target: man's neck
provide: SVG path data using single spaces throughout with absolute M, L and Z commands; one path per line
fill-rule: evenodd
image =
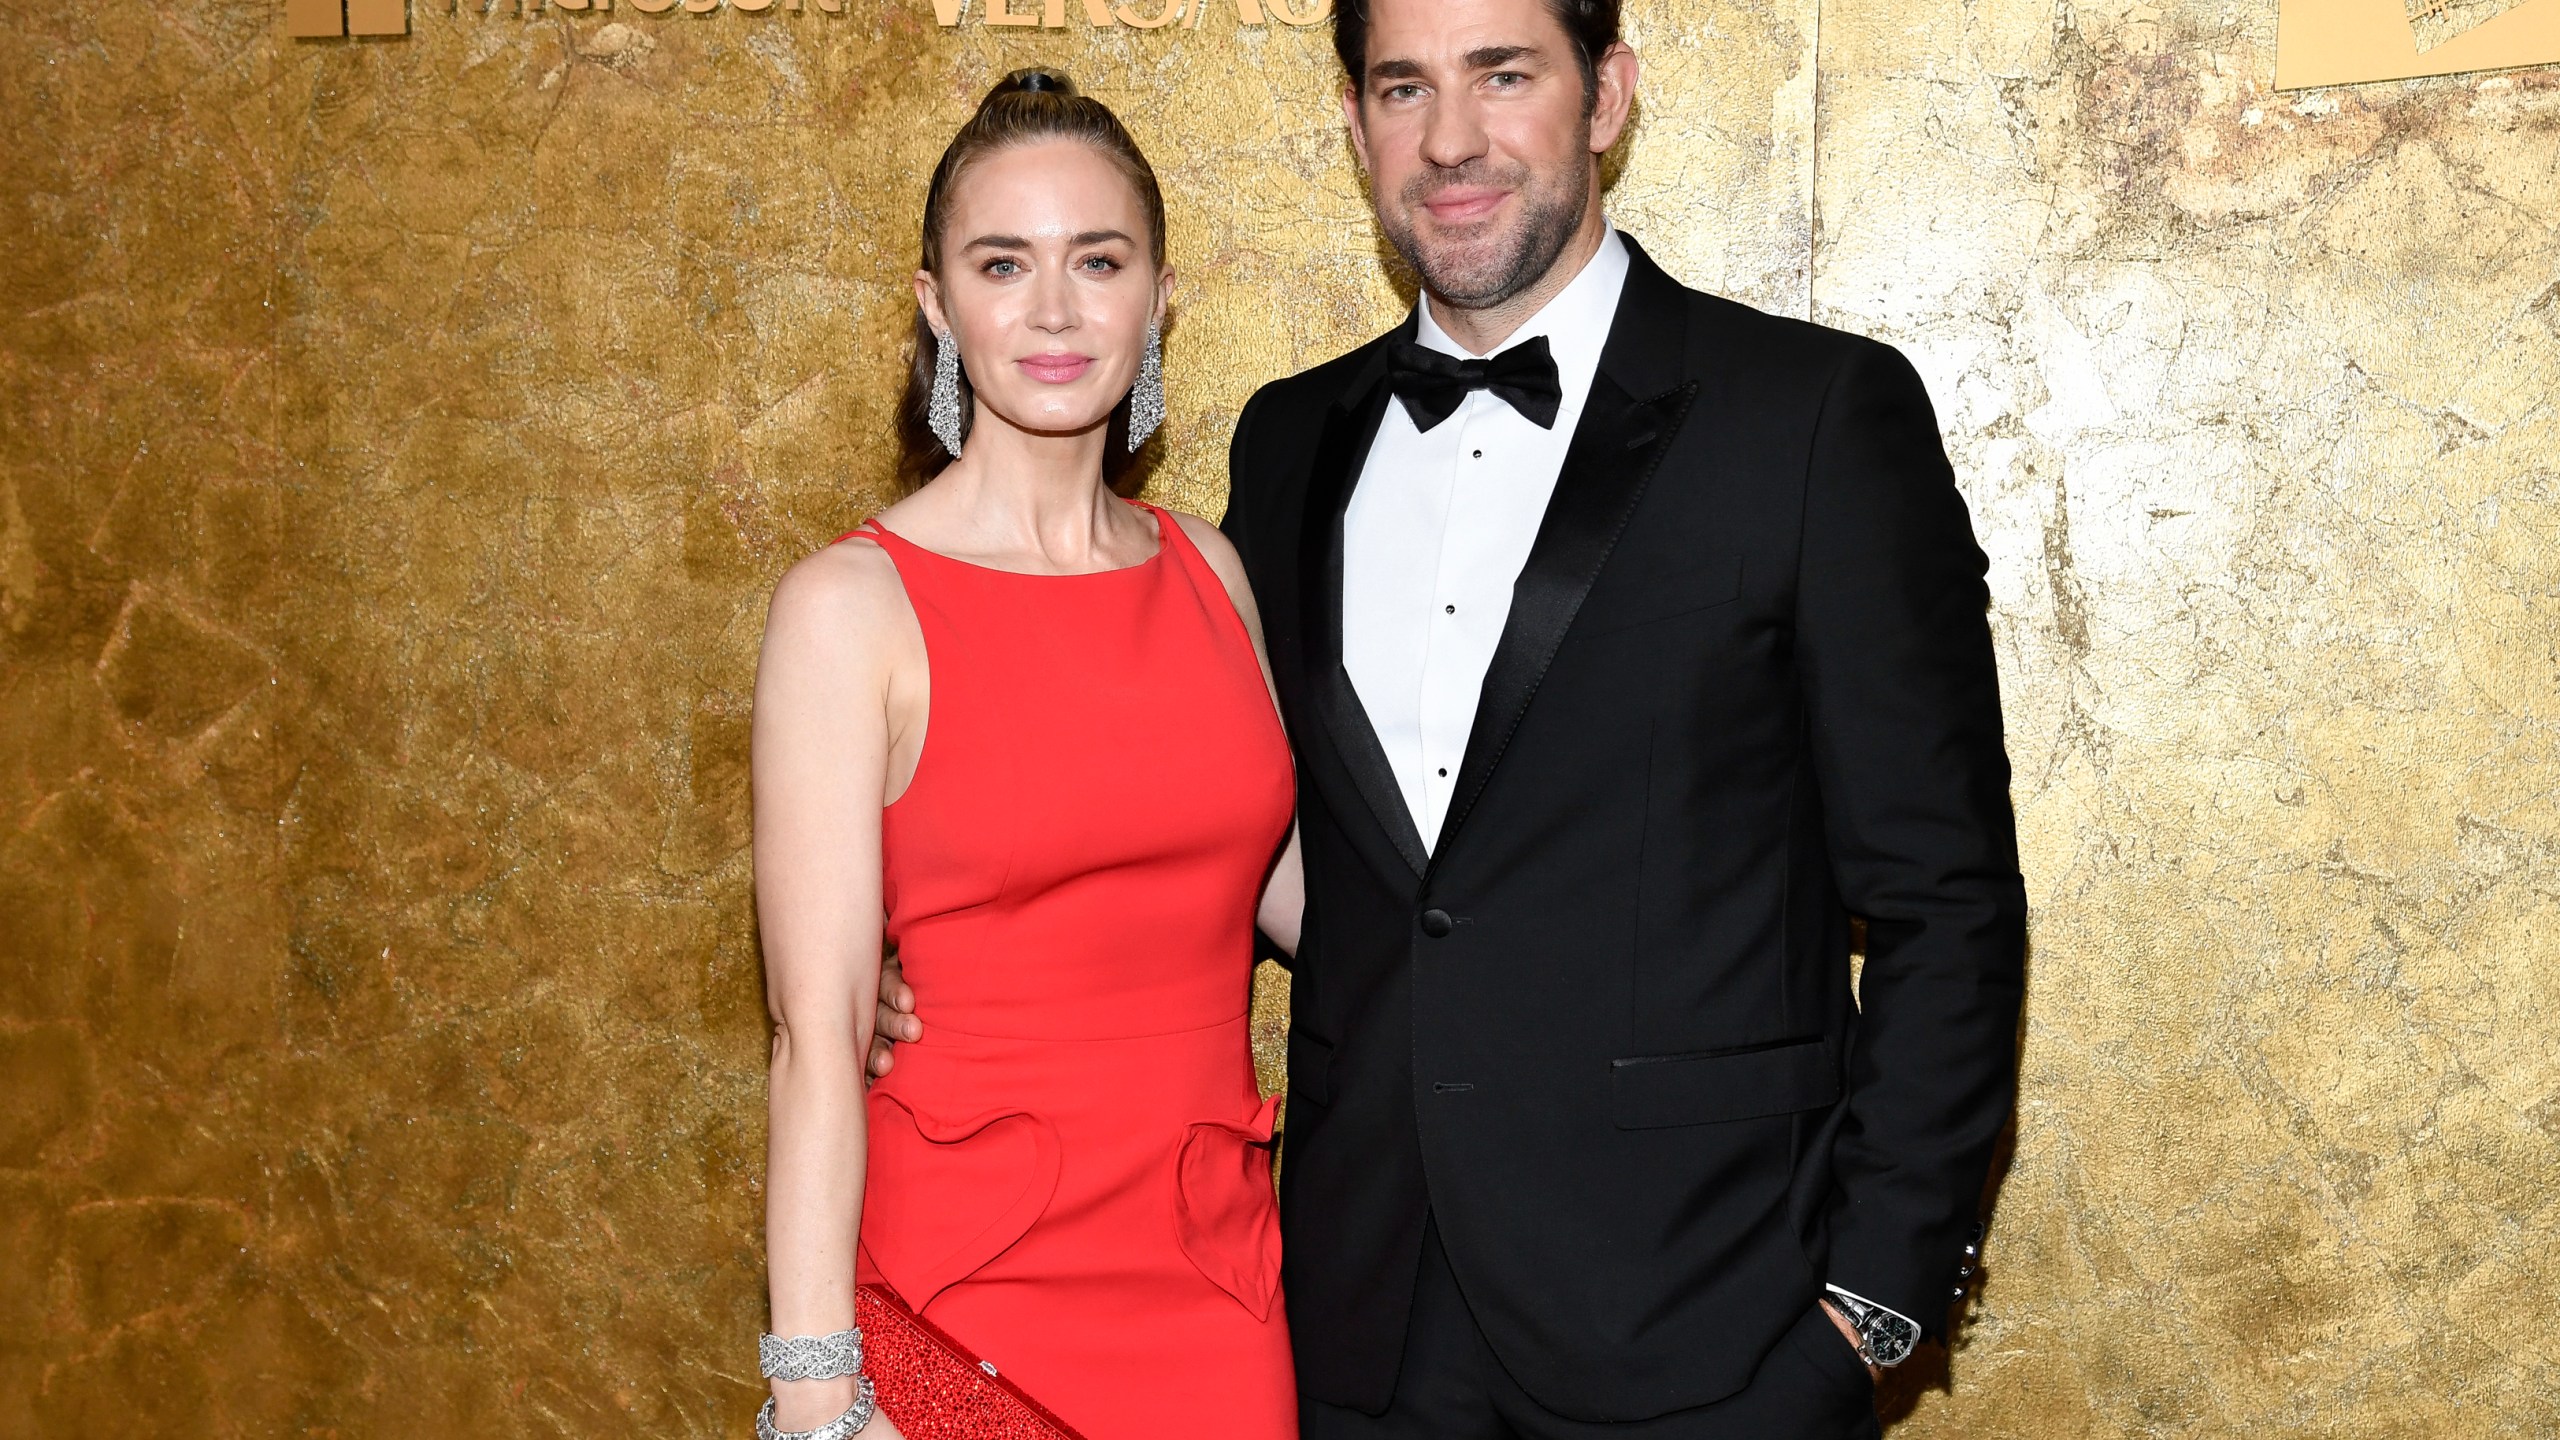
M 1506 299 L 1484 308 L 1464 308 L 1436 294 L 1426 294 L 1432 320 L 1453 340 L 1473 356 L 1484 356 L 1500 345 L 1572 283 L 1598 251 L 1608 232 L 1607 222 L 1596 202 L 1548 270 L 1528 287 Z

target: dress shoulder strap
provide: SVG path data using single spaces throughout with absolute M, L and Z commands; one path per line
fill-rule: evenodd
M 1255 647 L 1250 629 L 1245 624 L 1225 579 L 1201 552 L 1174 514 L 1143 502 L 1133 502 L 1155 514 L 1160 530 L 1163 556 L 1180 567 L 1203 606 L 1220 617 L 1222 625 L 1247 656 L 1254 655 Z
M 1178 558 L 1186 569 L 1206 569 L 1207 563 L 1174 514 L 1162 508 L 1141 500 L 1130 500 L 1130 504 L 1153 515 L 1158 525 L 1160 550 L 1169 558 Z

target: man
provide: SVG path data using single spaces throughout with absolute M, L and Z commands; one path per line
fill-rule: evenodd
M 1889 347 L 1683 290 L 1602 216 L 1599 161 L 1625 127 L 1638 75 L 1612 0 L 1343 0 L 1336 8 L 1346 117 L 1384 232 L 1421 280 L 1425 299 L 1396 332 L 1255 395 L 1236 426 L 1227 521 L 1256 591 L 1300 767 L 1307 912 L 1294 968 L 1282 1206 L 1285 1278 L 1307 1437 L 1788 1437 L 1873 1433 L 1870 1373 L 1942 1323 L 1970 1263 L 1987 1164 L 2010 1109 L 2025 920 L 1980 553 L 1917 376 Z M 1850 998 L 1849 915 L 1867 921 L 1861 1007 Z
M 1943 1321 L 1970 1270 L 1985 1169 L 2011 1106 L 2024 924 L 1981 555 L 1916 374 L 1891 348 L 1682 289 L 1603 218 L 1599 161 L 1625 127 L 1638 75 L 1612 0 L 1339 0 L 1345 114 L 1385 233 L 1421 279 L 1425 298 L 1398 330 L 1255 395 L 1237 422 L 1226 528 L 1250 573 L 1298 762 L 1307 905 L 1294 970 L 1282 1200 L 1285 1285 L 1308 1438 L 1759 1440 L 1875 1434 L 1871 1378 Z M 1850 915 L 1866 920 L 1867 961 L 1851 998 Z

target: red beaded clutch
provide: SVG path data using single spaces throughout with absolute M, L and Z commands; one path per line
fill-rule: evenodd
M 879 1408 L 908 1440 L 1082 1440 L 1079 1434 L 1004 1378 L 993 1365 L 974 1356 L 949 1335 L 913 1311 L 883 1284 L 862 1284 L 857 1289 L 857 1321 L 862 1335 L 863 1371 L 873 1382 Z

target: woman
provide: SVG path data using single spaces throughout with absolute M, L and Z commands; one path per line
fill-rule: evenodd
M 784 577 L 773 596 L 752 733 L 757 891 L 773 1016 L 768 1231 L 772 1320 L 781 1337 L 823 1337 L 854 1325 L 856 1283 L 878 1283 L 1091 1440 L 1294 1436 L 1295 1417 L 1268 1163 L 1272 1108 L 1255 1091 L 1246 1027 L 1253 925 L 1294 938 L 1298 907 L 1290 761 L 1261 658 L 1258 622 L 1234 552 L 1204 521 L 1116 499 L 1108 485 L 1163 414 L 1158 336 L 1173 285 L 1155 176 L 1111 112 L 1048 71 L 1023 71 L 997 85 L 945 152 L 927 192 L 902 472 L 914 492 Z M 893 1387 L 868 1422 L 857 1375 L 777 1380 L 770 1422 L 783 1431 L 894 1436 L 902 1419 Z M 862 1076 L 885 942 L 934 1023 L 865 1098 Z

